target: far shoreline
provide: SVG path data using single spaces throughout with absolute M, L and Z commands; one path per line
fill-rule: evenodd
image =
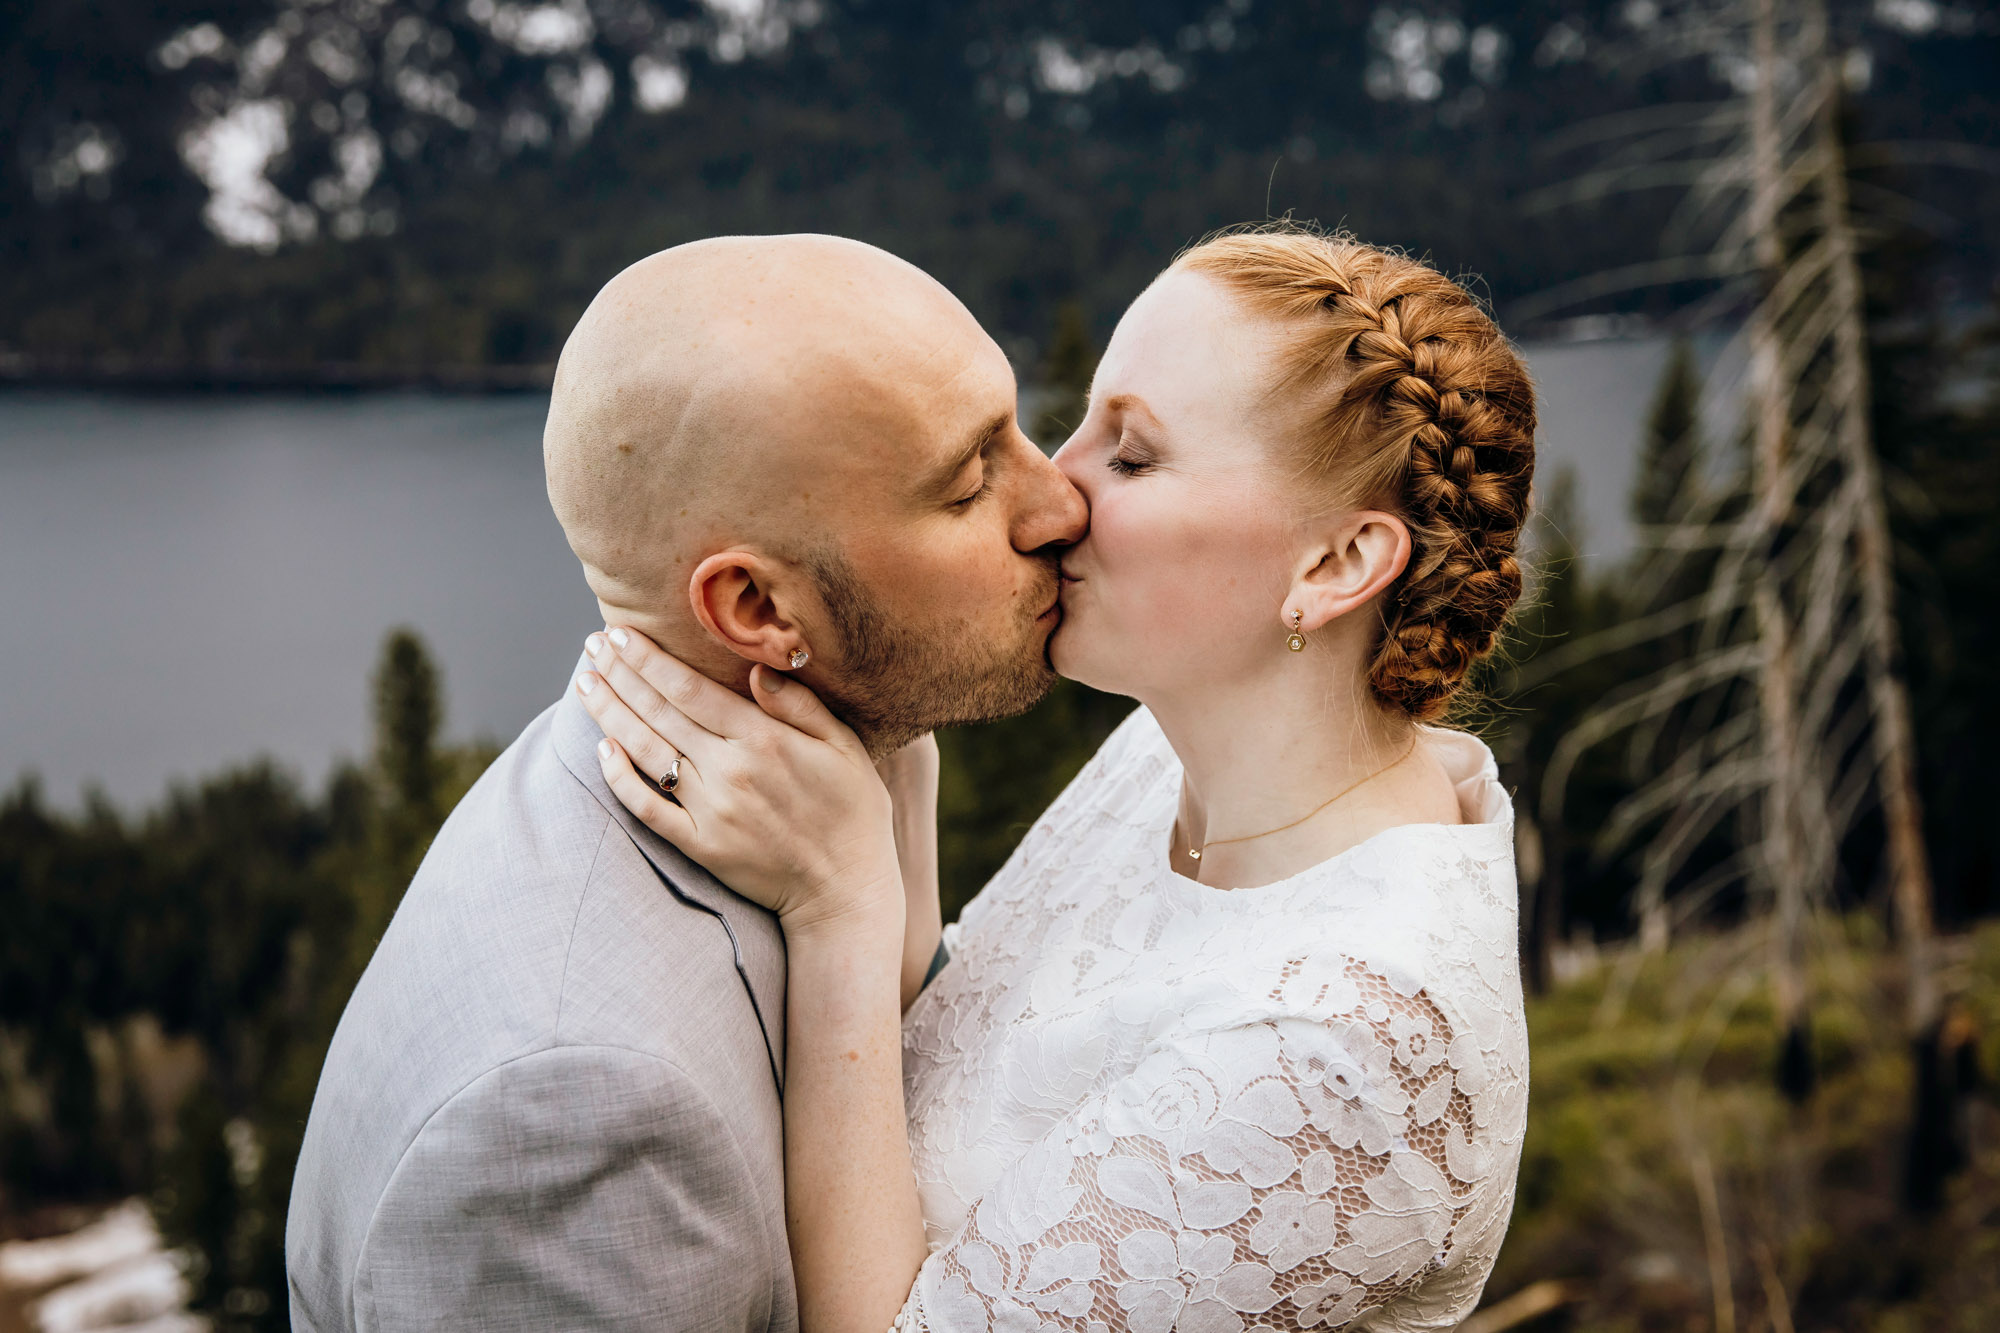
M 470 395 L 550 391 L 555 364 L 418 366 L 358 363 L 289 364 L 244 361 L 196 363 L 121 357 L 83 358 L 40 358 L 17 353 L 0 353 L 0 389 L 123 391 L 146 393 L 175 393 L 412 390 Z

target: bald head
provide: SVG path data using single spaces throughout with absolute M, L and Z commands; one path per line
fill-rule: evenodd
M 825 505 L 837 494 L 837 474 L 870 464 L 870 441 L 885 431 L 907 431 L 959 369 L 937 358 L 994 348 L 964 306 L 923 271 L 873 246 L 830 236 L 720 237 L 665 250 L 631 266 L 604 287 L 574 329 L 561 355 L 543 444 L 551 503 L 600 603 L 669 634 L 684 615 L 688 574 L 705 553 L 745 545 L 776 554 L 807 552 L 827 540 Z
M 559 363 L 544 443 L 549 496 L 609 625 L 634 626 L 709 676 L 747 691 L 752 662 L 797 673 L 880 754 L 942 724 L 1008 715 L 1032 704 L 1052 682 L 1046 643 L 1059 619 L 1057 546 L 1077 540 L 1088 520 L 1079 494 L 1018 427 L 1014 376 L 1005 356 L 956 298 L 916 268 L 871 246 L 824 236 L 713 239 L 668 250 L 634 265 L 605 286 L 572 333 Z

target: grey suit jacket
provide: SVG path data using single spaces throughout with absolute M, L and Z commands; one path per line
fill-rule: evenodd
M 293 1327 L 302 1330 L 796 1330 L 798 1318 L 783 1213 L 781 1110 L 785 970 L 782 936 L 773 917 L 735 895 L 632 818 L 604 785 L 594 752 L 599 730 L 572 693 L 530 725 L 471 790 L 442 827 L 346 1009 L 322 1072 L 293 1183 L 286 1239 Z

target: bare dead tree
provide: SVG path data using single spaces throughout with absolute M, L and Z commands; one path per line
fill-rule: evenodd
M 1540 197 L 1547 208 L 1639 189 L 1676 192 L 1658 260 L 1578 280 L 1530 304 L 1543 314 L 1645 286 L 1703 281 L 1709 290 L 1689 318 L 1733 330 L 1720 360 L 1743 404 L 1745 455 L 1731 482 L 1687 497 L 1666 523 L 1641 533 L 1652 557 L 1639 579 L 1657 591 L 1696 567 L 1707 575 L 1695 594 L 1527 664 L 1524 685 L 1599 652 L 1633 650 L 1694 629 L 1693 646 L 1604 700 L 1562 738 L 1545 773 L 1539 808 L 1545 821 L 1560 820 L 1565 789 L 1580 758 L 1593 748 L 1623 738 L 1641 780 L 1599 832 L 1597 849 L 1608 854 L 1640 843 L 1638 901 L 1651 904 L 1644 943 L 1654 947 L 1711 895 L 1744 880 L 1768 907 L 1770 978 L 1789 1053 L 1802 1057 L 1808 999 L 1804 974 L 1808 921 L 1828 900 L 1840 843 L 1865 813 L 1881 810 L 1894 919 L 1910 978 L 1907 1020 L 1915 1037 L 1935 1026 L 1940 1005 L 1932 954 L 1931 894 L 1908 693 L 1901 675 L 1887 503 L 1873 442 L 1858 231 L 1867 222 L 1851 190 L 1840 124 L 1843 64 L 1824 0 L 1697 0 L 1662 10 L 1644 41 L 1651 61 L 1701 60 L 1731 88 L 1719 103 L 1650 108 L 1580 128 L 1567 146 L 1595 153 L 1593 169 Z M 1716 831 L 1736 831 L 1740 849 L 1662 911 L 1667 885 L 1688 873 L 1691 854 Z M 1691 713 L 1707 721 L 1662 760 L 1657 743 L 1668 718 Z M 1792 1070 L 1802 1095 L 1810 1073 Z

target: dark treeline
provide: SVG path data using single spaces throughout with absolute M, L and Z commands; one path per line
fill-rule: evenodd
M 376 742 L 370 763 L 340 767 L 317 799 L 265 762 L 171 791 L 161 807 L 134 821 L 94 798 L 80 815 L 50 811 L 30 780 L 0 803 L 0 1107 L 0 1215 L 19 1220 L 40 1203 L 146 1195 L 171 1240 L 190 1249 L 197 1303 L 244 1327 L 284 1327 L 282 1232 L 291 1173 L 325 1048 L 341 1010 L 439 822 L 493 756 L 490 747 L 440 747 L 438 678 L 418 638 L 403 631 L 389 637 L 375 681 Z
M 1436 257 L 1447 271 L 1475 274 L 1501 307 L 1560 281 L 1650 256 L 1659 236 L 1651 200 L 1627 197 L 1557 220 L 1517 205 L 1579 166 L 1549 147 L 1559 133 L 1631 107 L 1712 98 L 1709 75 L 1653 51 L 1657 4 L 1475 1 L 1435 12 L 1358 0 L 1300 6 L 1253 0 L 1164 0 L 1159 4 L 793 0 L 716 7 L 688 0 L 538 6 L 437 0 L 174 0 L 15 4 L 0 15 L 0 135 L 14 150 L 0 170 L 0 347 L 17 371 L 81 360 L 195 369 L 240 363 L 430 368 L 549 362 L 589 294 L 626 262 L 664 245 L 725 231 L 827 230 L 878 241 L 939 275 L 1014 349 L 1031 349 L 1054 325 L 1059 302 L 1077 300 L 1098 333 L 1173 251 L 1213 227 L 1288 210 Z M 1856 104 L 1869 139 L 1947 141 L 1968 153 L 2000 142 L 1993 81 L 2000 31 L 1971 10 L 1836 4 L 1840 40 L 1857 52 Z M 1952 237 L 1956 286 L 1983 300 L 2000 209 L 2000 180 L 1940 166 L 1935 151 L 1905 184 L 1916 203 L 1970 222 Z M 1620 307 L 1664 316 L 1684 293 L 1663 288 Z

